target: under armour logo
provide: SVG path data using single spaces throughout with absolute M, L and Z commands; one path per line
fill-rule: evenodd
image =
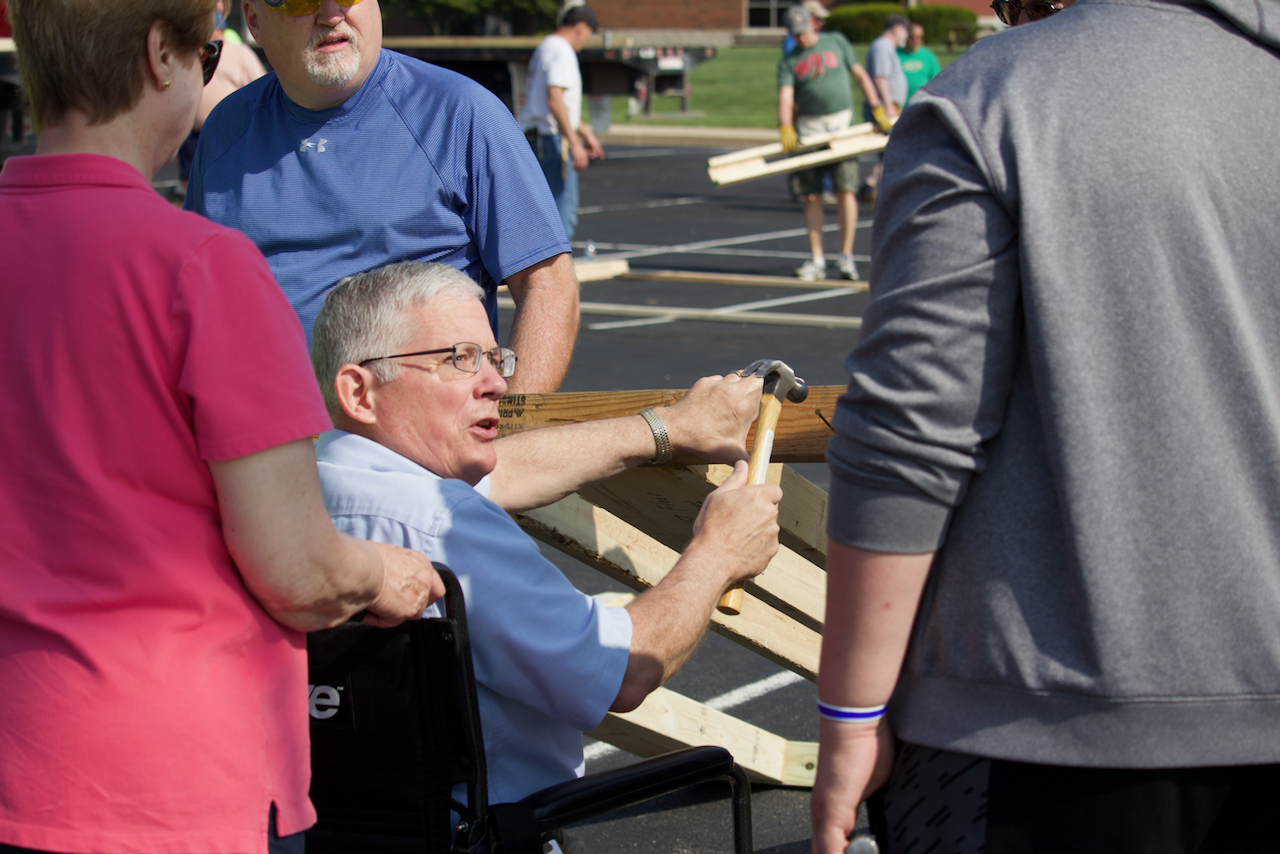
M 304 141 L 299 148 L 299 153 L 306 153 L 309 148 L 314 148 L 318 153 L 325 152 L 327 139 L 318 139 L 318 142 Z

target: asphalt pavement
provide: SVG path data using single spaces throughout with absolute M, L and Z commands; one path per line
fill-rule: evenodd
M 591 243 L 598 260 L 626 257 L 634 275 L 669 270 L 787 276 L 809 255 L 799 203 L 792 202 L 783 176 L 717 189 L 706 176 L 706 158 L 732 149 L 715 148 L 611 146 L 603 162 L 594 162 L 581 176 L 580 223 L 573 244 L 580 257 Z M 562 390 L 579 391 L 689 387 L 700 376 L 729 372 L 760 358 L 782 359 L 811 384 L 845 384 L 843 358 L 856 340 L 856 330 L 698 321 L 640 322 L 611 316 L 584 314 L 575 356 Z M 667 686 L 794 741 L 817 739 L 814 685 L 710 632 L 697 652 Z M 728 784 L 712 784 L 651 802 L 575 828 L 593 854 L 621 852 L 722 852 L 731 850 Z M 680 283 L 639 277 L 582 284 L 583 302 L 709 308 L 797 298 L 820 292 L 808 288 Z M 800 854 L 809 850 L 808 790 L 755 786 L 753 792 L 754 847 L 757 852 Z M 829 317 L 860 317 L 867 295 L 858 293 L 770 307 L 774 311 Z M 617 588 L 606 577 L 550 549 L 543 550 L 582 590 L 593 594 Z M 588 744 L 588 773 L 636 759 L 604 745 Z M 870 226 L 868 212 L 863 210 L 854 250 L 865 276 Z M 828 276 L 835 282 L 835 208 L 828 207 Z M 828 478 L 823 464 L 806 464 L 798 467 L 806 477 L 825 488 Z

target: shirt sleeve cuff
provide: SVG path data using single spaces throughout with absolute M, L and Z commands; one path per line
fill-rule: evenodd
M 845 545 L 872 551 L 896 554 L 922 554 L 935 551 L 943 544 L 953 508 L 932 500 L 917 492 L 900 492 L 871 488 L 833 475 L 830 486 L 827 534 L 829 538 Z

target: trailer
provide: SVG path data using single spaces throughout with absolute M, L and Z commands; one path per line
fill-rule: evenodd
M 652 115 L 654 95 L 678 95 L 681 99 L 681 112 L 688 112 L 691 91 L 690 76 L 696 66 L 715 57 L 717 49 L 708 46 L 682 47 L 615 45 L 608 40 L 603 46 L 587 46 L 578 55 L 583 81 L 583 91 L 589 103 L 603 103 L 608 96 L 619 95 L 636 97 L 644 114 Z M 542 39 L 535 37 L 385 37 L 383 43 L 385 47 L 458 72 L 479 82 L 500 98 L 518 117 L 524 98 L 528 60 Z
M 652 115 L 654 95 L 678 95 L 681 99 L 681 112 L 688 112 L 691 92 L 690 77 L 694 67 L 717 56 L 715 47 L 606 45 L 586 47 L 579 55 L 584 91 L 595 127 L 607 131 L 609 120 L 608 97 L 620 94 L 636 98 L 644 115 Z M 524 102 L 528 60 L 541 41 L 536 37 L 398 37 L 384 37 L 383 46 L 468 76 L 496 94 L 517 117 Z M 36 142 L 29 113 L 23 108 L 22 93 L 12 38 L 0 38 L 0 162 L 12 155 L 34 153 Z M 261 49 L 252 44 L 269 69 Z

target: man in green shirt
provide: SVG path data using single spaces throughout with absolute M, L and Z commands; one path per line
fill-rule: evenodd
M 898 54 L 908 85 L 907 101 L 920 88 L 940 72 L 940 67 L 937 57 L 931 50 L 924 46 L 924 27 L 917 23 L 912 23 L 910 29 L 906 47 L 898 49 Z
M 797 41 L 797 46 L 781 58 L 778 67 L 780 137 L 784 151 L 791 152 L 798 146 L 798 137 L 841 131 L 852 124 L 853 96 L 850 75 L 857 80 L 883 131 L 889 129 L 888 117 L 869 76 L 857 60 L 852 46 L 840 32 L 818 32 L 809 10 L 799 5 L 788 8 L 785 18 L 787 28 Z M 804 201 L 806 226 L 812 257 L 794 272 L 797 277 L 811 282 L 826 278 L 826 264 L 822 241 L 823 215 L 822 188 L 824 172 L 831 172 L 836 193 L 840 244 L 839 271 L 845 279 L 859 278 L 851 253 L 856 222 L 857 162 L 850 159 L 794 173 L 790 176 L 792 195 Z

